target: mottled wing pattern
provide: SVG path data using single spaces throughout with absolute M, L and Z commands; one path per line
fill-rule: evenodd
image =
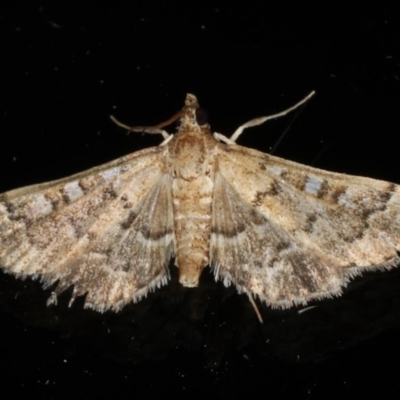
M 130 301 L 139 299 L 150 290 L 167 282 L 169 275 L 167 267 L 174 252 L 174 242 L 171 179 L 166 166 L 166 147 L 160 146 L 137 152 L 104 165 L 61 180 L 10 191 L 0 196 L 0 264 L 7 271 L 23 276 L 39 277 L 47 286 L 59 281 L 54 294 L 58 294 L 73 284 L 72 300 L 77 296 L 87 293 L 85 306 L 101 311 L 109 309 L 117 310 Z
M 228 145 L 220 143 L 218 147 L 217 163 L 213 201 L 212 228 L 210 259 L 216 275 L 227 284 L 234 283 L 240 291 L 255 295 L 273 307 L 288 307 L 294 304 L 304 304 L 310 299 L 328 297 L 339 293 L 350 277 L 367 269 L 383 267 L 389 268 L 400 262 L 397 252 L 400 248 L 400 187 L 394 184 L 366 178 L 333 173 L 305 166 L 237 145 Z

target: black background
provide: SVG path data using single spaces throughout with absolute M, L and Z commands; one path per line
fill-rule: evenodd
M 128 124 L 150 125 L 165 120 L 182 107 L 186 92 L 196 94 L 214 130 L 229 135 L 242 123 L 256 116 L 272 114 L 292 105 L 313 90 L 318 93 L 295 119 L 292 115 L 245 132 L 237 142 L 268 153 L 284 131 L 291 128 L 273 154 L 320 168 L 400 183 L 398 142 L 399 130 L 400 29 L 398 7 L 381 2 L 379 6 L 298 5 L 247 1 L 234 5 L 227 2 L 145 2 L 108 6 L 73 4 L 0 7 L 0 80 L 1 84 L 0 147 L 0 191 L 70 175 L 162 141 L 160 136 L 127 135 L 109 120 L 110 113 Z M 273 310 L 260 306 L 266 323 L 260 326 L 246 298 L 214 281 L 208 269 L 203 273 L 200 288 L 188 290 L 177 285 L 175 267 L 172 282 L 140 303 L 125 308 L 120 314 L 100 314 L 84 309 L 79 302 L 69 309 L 67 293 L 56 307 L 46 308 L 46 293 L 37 282 L 19 281 L 8 275 L 0 275 L 0 371 L 2 391 L 47 398 L 125 398 L 279 398 L 286 395 L 298 398 L 318 398 L 331 396 L 399 394 L 400 272 L 370 273 L 352 283 L 341 298 L 319 302 L 308 312 Z

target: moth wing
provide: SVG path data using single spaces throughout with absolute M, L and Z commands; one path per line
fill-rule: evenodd
M 23 277 L 29 276 L 38 277 L 48 286 L 59 280 L 55 290 L 56 295 L 74 284 L 72 300 L 77 296 L 86 294 L 85 306 L 101 311 L 109 309 L 118 310 L 130 301 L 139 299 L 149 291 L 166 283 L 169 277 L 168 264 L 174 252 L 174 242 L 171 179 L 166 166 L 166 146 L 148 148 L 100 166 L 64 179 L 14 190 L 0 195 L 0 264 L 4 271 L 13 273 Z
M 269 305 L 277 307 L 288 307 L 294 304 L 303 304 L 314 298 L 321 298 L 339 294 L 350 277 L 368 269 L 394 266 L 400 261 L 397 252 L 400 248 L 400 190 L 398 185 L 372 179 L 329 172 L 288 161 L 237 145 L 218 144 L 218 165 L 216 169 L 213 205 L 210 257 L 216 276 L 224 280 L 226 284 L 233 282 L 240 291 L 258 296 Z

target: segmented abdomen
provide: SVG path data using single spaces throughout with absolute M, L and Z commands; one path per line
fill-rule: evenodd
M 202 271 L 209 261 L 209 248 L 211 229 L 211 214 L 213 183 L 209 176 L 201 176 L 191 181 L 178 178 L 174 180 L 173 187 L 174 222 L 175 226 L 176 248 L 176 264 L 179 269 L 179 280 L 182 285 L 188 287 L 198 286 L 199 277 Z

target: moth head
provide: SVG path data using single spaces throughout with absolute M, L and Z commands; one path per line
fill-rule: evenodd
M 182 111 L 182 116 L 180 119 L 180 125 L 179 130 L 200 130 L 201 128 L 208 127 L 207 120 L 208 122 L 208 116 L 207 112 L 203 109 L 199 107 L 198 101 L 195 95 L 188 93 L 185 100 L 185 105 Z

